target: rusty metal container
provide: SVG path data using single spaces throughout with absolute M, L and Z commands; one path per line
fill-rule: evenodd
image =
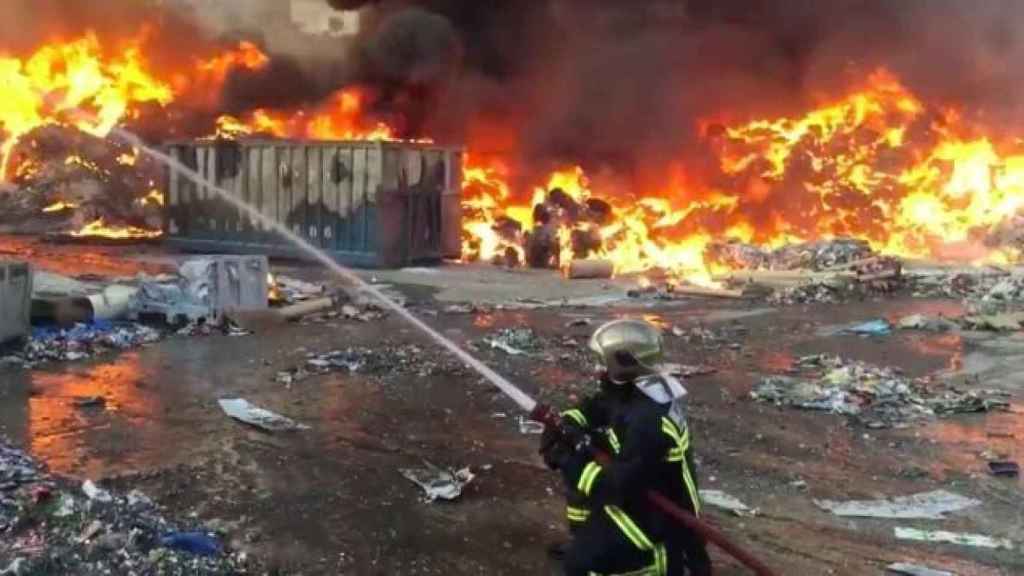
M 245 140 L 235 142 L 193 141 L 168 144 L 168 153 L 203 176 L 206 181 L 226 189 L 258 209 L 265 216 L 283 224 L 346 265 L 389 268 L 459 257 L 461 249 L 461 210 L 462 152 L 460 148 L 401 142 Z M 183 249 L 207 252 L 258 253 L 273 256 L 301 257 L 294 247 L 266 226 L 216 197 L 206 186 L 197 186 L 176 170 L 169 171 L 164 227 L 167 244 Z
M 0 261 L 0 344 L 28 337 L 31 330 L 30 317 L 32 293 L 32 270 L 30 265 L 24 262 L 6 261 Z

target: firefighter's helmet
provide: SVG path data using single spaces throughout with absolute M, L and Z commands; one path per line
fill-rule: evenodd
M 663 340 L 661 331 L 651 323 L 641 320 L 614 320 L 601 326 L 594 333 L 590 340 L 589 347 L 598 357 L 606 370 L 609 380 L 617 384 L 627 384 L 639 377 L 653 373 L 655 365 L 661 361 L 663 354 Z

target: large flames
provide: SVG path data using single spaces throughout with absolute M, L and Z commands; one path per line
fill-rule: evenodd
M 866 78 L 859 90 L 826 101 L 806 114 L 762 119 L 739 118 L 731 111 L 700 123 L 703 150 L 714 162 L 693 162 L 694 151 L 681 152 L 659 185 L 636 189 L 628 182 L 591 178 L 576 166 L 566 166 L 540 178 L 530 190 L 511 189 L 514 174 L 500 158 L 478 156 L 471 141 L 464 173 L 464 257 L 510 263 L 527 261 L 528 235 L 539 227 L 537 205 L 546 206 L 545 223 L 557 239 L 556 264 L 563 267 L 576 257 L 598 257 L 612 261 L 617 274 L 658 269 L 702 284 L 717 270 L 704 256 L 710 243 L 732 240 L 770 246 L 840 236 L 866 238 L 876 250 L 901 256 L 940 257 L 951 243 L 980 246 L 979 238 L 1024 208 L 1024 151 L 1017 140 L 1002 139 L 964 120 L 954 108 L 922 102 L 884 69 Z M 34 161 L 12 166 L 12 156 L 23 136 L 45 125 L 70 126 L 102 138 L 116 125 L 135 119 L 144 106 L 216 109 L 218 95 L 233 70 L 261 71 L 271 60 L 256 45 L 246 42 L 217 49 L 203 47 L 195 58 L 157 69 L 146 55 L 148 32 L 143 30 L 136 38 L 106 44 L 93 34 L 45 45 L 29 55 L 0 57 L 0 81 L 6 91 L 0 105 L 0 181 L 33 174 L 40 168 Z M 370 93 L 351 86 L 308 109 L 256 109 L 235 116 L 221 115 L 208 130 L 213 137 L 228 138 L 262 135 L 287 138 L 396 140 L 399 130 L 368 113 Z M 76 234 L 150 238 L 159 232 L 112 225 L 98 218 Z M 48 212 L 73 211 L 76 198 L 54 198 Z M 141 205 L 160 203 L 159 190 L 139 189 L 137 199 Z M 119 156 L 121 166 L 135 166 L 136 153 Z M 973 255 L 991 258 L 1004 256 L 978 247 Z
M 557 172 L 527 200 L 516 200 L 505 182 L 509 176 L 500 164 L 472 163 L 464 181 L 468 220 L 463 250 L 473 258 L 507 260 L 511 250 L 522 257 L 521 238 L 509 218 L 526 230 L 533 228 L 532 207 L 545 201 L 546 192 L 558 187 L 579 203 L 596 196 L 608 202 L 615 216 L 599 226 L 563 218 L 560 224 L 560 265 L 564 268 L 573 257 L 596 256 L 612 260 L 617 274 L 658 268 L 696 283 L 707 283 L 716 264 L 705 259 L 705 250 L 712 241 L 736 241 L 770 246 L 842 236 L 864 238 L 879 252 L 908 257 L 942 257 L 953 244 L 970 244 L 975 258 L 1002 259 L 1006 254 L 982 248 L 980 239 L 994 227 L 1014 216 L 1024 205 L 1024 151 L 1017 142 L 996 142 L 974 126 L 968 126 L 953 109 L 934 109 L 921 102 L 890 74 L 881 70 L 868 78 L 863 89 L 828 103 L 802 116 L 755 120 L 728 125 L 705 120 L 703 146 L 714 154 L 718 166 L 651 190 L 604 190 L 591 186 L 580 168 L 572 167 Z M 580 252 L 571 232 L 582 227 L 594 228 L 603 240 L 599 249 Z M 680 158 L 676 174 L 687 174 L 687 158 Z

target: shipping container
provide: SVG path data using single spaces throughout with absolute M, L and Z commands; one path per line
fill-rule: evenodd
M 32 270 L 30 265 L 22 262 L 6 261 L 0 261 L 0 344 L 24 338 L 28 336 L 31 330 L 30 317 L 32 294 Z
M 401 142 L 243 140 L 239 141 L 194 141 L 167 144 L 168 154 L 200 174 L 205 181 L 225 189 L 347 265 L 389 268 L 459 257 L 461 248 L 461 210 L 462 152 L 460 148 Z M 261 222 L 218 198 L 207 186 L 197 184 L 172 168 L 168 176 L 164 229 L 167 244 L 181 249 L 206 252 L 257 253 L 273 256 L 304 256 Z

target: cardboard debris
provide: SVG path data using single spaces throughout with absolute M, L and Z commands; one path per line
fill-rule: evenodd
M 940 543 L 944 543 L 983 548 L 1014 550 L 1014 544 L 1010 539 L 1002 538 L 996 538 L 980 534 L 960 533 L 939 530 L 933 531 L 902 527 L 895 527 L 894 532 L 896 539 Z
M 439 499 L 451 501 L 459 498 L 465 486 L 474 480 L 475 476 L 468 467 L 456 471 L 444 470 L 425 461 L 426 468 L 412 469 L 403 469 L 399 472 L 406 478 L 421 487 L 425 493 L 425 501 L 433 502 Z
M 217 401 L 225 414 L 236 420 L 271 432 L 309 429 L 309 427 L 298 423 L 288 418 L 256 406 L 243 399 L 222 399 Z
M 889 499 L 848 501 L 814 500 L 817 506 L 837 516 L 895 519 L 944 519 L 947 514 L 980 505 L 981 501 L 942 490 L 934 491 Z
M 727 510 L 740 517 L 756 516 L 759 510 L 750 508 L 738 499 L 722 491 L 716 490 L 699 490 L 701 501 L 706 505 Z
M 948 571 L 937 570 L 921 565 L 905 563 L 894 563 L 885 568 L 890 573 L 903 576 L 956 576 L 956 574 Z
M 310 283 L 283 275 L 277 274 L 272 276 L 273 280 L 269 287 L 270 291 L 270 300 L 291 304 L 320 297 L 325 294 L 325 286 L 320 284 Z

